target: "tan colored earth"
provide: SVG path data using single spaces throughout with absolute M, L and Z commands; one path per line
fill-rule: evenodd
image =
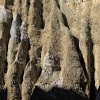
M 99 88 L 100 84 L 100 0 L 0 0 L 0 100 L 43 100 L 41 99 L 37 99 L 33 97 L 35 95 L 34 92 L 37 88 L 41 89 L 36 93 L 40 93 L 39 91 L 43 91 L 47 93 L 55 87 L 58 89 L 63 89 L 68 92 L 70 97 L 67 98 L 68 94 L 64 94 L 67 99 L 45 99 L 48 100 L 95 100 L 95 94 Z M 75 96 L 73 98 L 72 93 L 77 93 L 78 95 L 73 94 Z M 69 98 L 72 96 L 73 99 Z

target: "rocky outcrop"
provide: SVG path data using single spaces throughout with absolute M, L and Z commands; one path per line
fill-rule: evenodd
M 100 49 L 99 41 L 100 43 L 99 24 L 99 17 L 100 13 L 99 9 L 100 1 L 98 0 L 1 0 L 0 3 L 0 95 L 2 100 L 2 96 L 6 97 L 7 96 L 7 100 L 35 100 L 36 98 L 39 100 L 44 99 L 61 100 L 65 99 L 72 100 L 95 100 L 95 93 L 99 91 L 100 82 L 99 73 L 99 59 L 100 57 L 99 53 Z M 37 92 L 41 98 L 37 98 Z M 3 91 L 7 91 L 7 94 Z M 66 95 L 63 97 L 62 95 Z

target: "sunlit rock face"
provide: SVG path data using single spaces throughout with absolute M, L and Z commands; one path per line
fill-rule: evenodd
M 100 74 L 100 27 L 100 0 L 0 0 L 0 100 L 40 100 L 44 99 L 51 100 L 93 100 L 99 100 Z M 37 92 L 39 96 L 39 99 L 37 96 Z M 95 96 L 96 93 L 96 98 Z

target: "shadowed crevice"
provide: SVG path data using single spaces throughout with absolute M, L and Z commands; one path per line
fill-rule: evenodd
M 62 16 L 64 21 L 64 25 L 70 29 L 69 24 L 68 26 L 68 22 L 66 17 L 62 12 Z
M 60 9 L 60 5 L 58 0 L 55 0 L 59 9 Z
M 0 100 L 7 100 L 7 90 L 5 88 L 4 90 L 0 90 Z
M 83 97 L 79 94 L 78 94 L 71 90 L 66 90 L 62 88 L 53 87 L 50 91 L 46 92 L 39 88 L 40 87 L 35 87 L 34 91 L 33 92 L 30 100 L 88 100 L 88 98 L 87 97 Z
M 94 61 L 93 48 L 93 42 L 91 38 L 91 34 L 90 35 L 90 79 L 91 77 L 90 81 L 91 79 L 90 84 L 90 95 L 89 93 L 90 97 L 90 100 L 95 100 L 95 83 L 94 74 L 95 70 L 94 65 Z M 91 28 L 90 27 L 88 28 L 90 32 L 91 32 Z
M 81 64 L 85 75 L 88 80 L 88 74 L 85 67 L 85 62 L 82 55 L 81 51 L 79 47 L 79 39 L 75 37 L 74 38 L 74 42 L 76 47 L 77 53 L 78 51 L 79 59 Z
M 45 23 L 43 17 L 43 0 L 41 0 L 41 28 L 44 29 L 45 25 Z
M 96 92 L 96 96 L 94 100 L 100 100 L 100 85 L 99 88 Z

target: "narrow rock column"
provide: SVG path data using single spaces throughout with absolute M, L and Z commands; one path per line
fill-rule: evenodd
M 99 74 L 100 66 L 100 52 L 99 54 L 100 46 L 100 27 L 99 29 L 100 25 L 99 26 L 100 22 L 100 17 L 99 19 L 100 13 L 100 1 L 97 0 L 93 1 L 93 3 L 91 13 L 91 32 L 93 43 L 93 48 L 94 60 L 95 74 L 95 86 L 98 91 L 100 84 L 100 72 Z
M 10 33 L 11 37 L 9 41 L 8 50 L 8 68 L 6 76 L 6 80 L 7 94 L 7 99 L 10 100 L 20 100 L 21 98 L 21 91 L 20 87 L 22 82 L 21 83 L 22 79 L 21 81 L 22 74 L 26 65 L 26 61 L 28 50 L 28 41 L 27 28 L 27 24 L 24 22 L 23 21 L 21 26 L 21 2 L 20 0 L 16 0 L 14 1 L 13 12 L 13 19 L 11 28 Z
M 11 30 L 11 37 L 9 43 L 10 43 L 8 47 L 9 51 L 8 52 L 8 68 L 6 76 L 6 80 L 7 94 L 8 94 L 7 97 L 8 100 L 20 100 L 21 98 L 21 92 L 20 88 L 22 81 L 21 83 L 22 79 L 21 81 L 22 74 L 24 70 L 26 63 L 26 59 L 28 51 L 28 40 L 27 29 L 27 25 L 24 21 L 22 24 L 20 30 L 19 27 L 20 24 L 18 23 L 19 17 L 17 13 L 14 13 L 12 25 Z M 20 35 L 20 31 L 21 33 L 21 38 Z
M 30 0 L 30 6 L 29 10 L 28 23 L 29 24 L 28 29 L 28 34 L 30 41 L 30 45 L 29 56 L 30 60 L 29 60 L 24 72 L 22 87 L 22 100 L 30 100 L 30 99 L 32 92 L 32 91 L 37 80 L 39 76 L 41 70 L 39 69 L 41 69 L 40 65 L 41 51 L 40 39 L 41 37 L 41 18 L 42 14 L 41 16 L 42 10 L 42 4 L 41 0 Z
M 91 83 L 91 68 L 93 71 L 92 65 L 91 67 L 91 63 L 92 59 L 91 61 L 92 57 L 92 45 L 91 32 L 90 19 L 91 5 L 92 7 L 91 2 L 93 1 L 89 0 L 88 1 L 84 1 L 82 4 L 81 20 L 81 32 L 79 38 L 79 46 L 83 57 L 83 61 L 82 64 L 86 64 L 81 66 L 83 66 L 85 70 L 84 71 L 88 81 L 88 84 L 87 89 L 86 91 L 88 95 L 90 91 L 87 90 L 89 90 L 90 90 L 91 86 L 90 87 Z
M 5 65 L 7 54 L 6 56 L 7 52 L 7 46 L 6 46 L 8 41 L 6 40 L 8 40 L 8 36 L 9 32 L 6 31 L 8 27 L 7 24 L 8 26 L 7 19 L 7 12 L 5 7 L 3 3 L 1 6 L 0 4 L 0 91 L 3 90 L 4 82 L 4 75 L 6 67 L 6 65 Z

